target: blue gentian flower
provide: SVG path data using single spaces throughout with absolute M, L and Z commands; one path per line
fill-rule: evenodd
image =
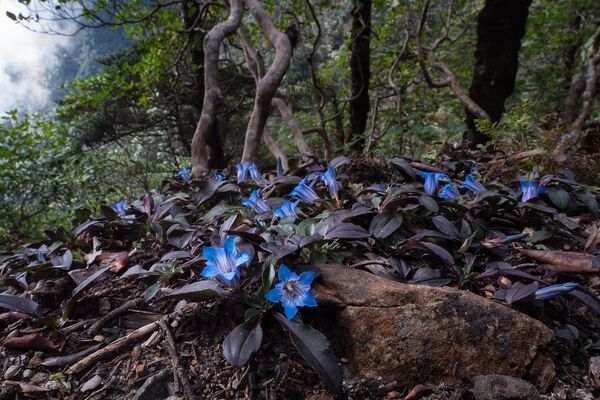
M 338 192 L 339 186 L 336 180 L 336 172 L 334 168 L 329 165 L 325 173 L 319 173 L 319 177 L 324 183 L 328 189 L 331 197 L 332 198 L 338 199 Z
M 315 192 L 312 187 L 316 180 L 315 180 L 309 185 L 306 184 L 307 178 L 309 177 L 305 177 L 292 191 L 290 194 L 291 196 L 295 196 L 305 202 L 309 203 L 313 202 L 319 198 Z
M 129 207 L 126 201 L 125 200 L 121 200 L 111 205 L 111 209 L 114 211 L 121 217 L 125 216 L 127 208 Z
M 227 286 L 234 286 L 238 284 L 241 273 L 240 267 L 244 264 L 250 261 L 250 255 L 242 252 L 238 252 L 235 243 L 235 237 L 229 236 L 225 239 L 223 247 L 216 246 L 212 247 L 203 247 L 202 251 L 207 264 L 200 275 L 209 278 L 215 278 L 223 284 Z
M 46 245 L 42 245 L 41 247 L 36 250 L 36 256 L 38 260 L 38 262 L 43 263 L 47 262 L 47 259 L 45 255 L 48 253 L 49 249 Z
M 442 190 L 439 191 L 439 197 L 446 200 L 454 200 L 460 197 L 460 194 L 452 183 L 449 183 L 444 186 Z
M 260 189 L 256 189 L 251 192 L 251 196 L 247 199 L 243 199 L 242 202 L 243 205 L 250 208 L 258 213 L 262 213 L 270 211 L 270 207 L 260 196 Z
M 423 172 L 421 171 L 417 173 L 420 177 L 424 179 L 424 185 L 425 191 L 428 195 L 432 196 L 435 192 L 439 183 L 440 179 L 449 179 L 447 175 L 442 173 L 432 172 Z
M 183 167 L 176 175 L 177 177 L 181 177 L 182 180 L 186 183 L 188 183 L 191 179 L 191 169 L 187 167 Z
M 246 182 L 248 178 L 249 173 L 251 177 L 257 184 L 261 184 L 263 182 L 259 171 L 257 167 L 254 163 L 239 163 L 236 165 L 237 171 L 237 177 L 238 183 L 242 183 Z
M 287 266 L 282 264 L 279 269 L 278 273 L 279 283 L 265 295 L 266 299 L 273 303 L 281 302 L 286 316 L 289 320 L 293 319 L 297 313 L 297 307 L 307 306 L 310 307 L 317 307 L 317 302 L 313 295 L 309 292 L 311 284 L 315 276 L 314 272 L 303 272 L 299 276 L 290 270 Z
M 468 174 L 460 188 L 465 188 L 469 190 L 474 193 L 480 193 L 485 191 L 486 190 L 484 186 L 478 181 L 473 178 L 472 174 Z
M 298 205 L 299 201 L 300 200 L 293 202 L 289 200 L 285 200 L 281 207 L 274 208 L 273 212 L 278 218 L 282 219 L 288 217 L 292 217 L 294 220 L 298 218 L 294 208 Z
M 521 202 L 526 202 L 531 199 L 535 198 L 542 194 L 546 192 L 546 189 L 541 185 L 537 184 L 537 182 L 533 179 L 528 181 L 524 180 L 520 180 L 520 186 L 522 194 Z
M 284 176 L 284 171 L 282 162 L 281 157 L 278 157 L 277 159 L 277 163 L 276 172 L 278 177 L 283 176 Z
M 211 179 L 215 181 L 223 181 L 225 180 L 225 176 L 223 174 L 216 172 L 214 172 L 210 174 L 210 179 Z
M 539 300 L 545 300 L 553 298 L 565 293 L 570 292 L 578 287 L 577 283 L 571 282 L 566 283 L 558 284 L 551 285 L 541 289 L 535 290 L 535 298 Z

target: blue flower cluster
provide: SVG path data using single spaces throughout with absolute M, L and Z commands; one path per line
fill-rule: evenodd
M 545 300 L 553 298 L 563 294 L 568 293 L 577 288 L 577 283 L 571 282 L 566 283 L 558 284 L 551 285 L 537 290 L 534 295 L 536 299 L 541 300 Z
M 190 182 L 191 178 L 191 169 L 187 167 L 185 167 L 178 171 L 179 172 L 175 175 L 178 177 L 179 177 L 186 183 Z
M 273 214 L 280 219 L 291 217 L 295 220 L 298 217 L 295 210 L 300 201 L 311 203 L 320 199 L 314 189 L 315 183 L 321 180 L 328 190 L 331 197 L 339 202 L 339 185 L 336 178 L 336 170 L 329 165 L 325 172 L 321 173 L 308 184 L 309 176 L 304 177 L 298 185 L 290 192 L 290 196 L 297 198 L 297 202 L 286 199 L 281 206 L 273 209 Z M 248 198 L 242 200 L 242 204 L 258 213 L 264 213 L 270 211 L 271 209 L 268 203 L 260 197 L 261 193 L 260 189 L 254 189 Z M 237 163 L 237 174 L 238 182 L 245 182 L 248 172 L 252 177 L 258 184 L 258 179 L 262 179 L 258 170 L 255 164 L 241 163 Z
M 450 179 L 446 174 L 437 172 L 423 172 L 421 171 L 416 174 L 424 180 L 424 185 L 425 193 L 431 196 L 435 194 L 440 181 L 448 181 L 438 193 L 439 197 L 446 200 L 455 200 L 462 196 Z M 529 180 L 520 180 L 520 185 L 522 196 L 520 201 L 526 202 L 537 197 L 547 191 L 542 185 L 538 184 L 534 179 Z M 475 194 L 481 193 L 486 191 L 485 186 L 475 179 L 472 174 L 468 174 L 463 182 L 458 189 L 465 189 Z

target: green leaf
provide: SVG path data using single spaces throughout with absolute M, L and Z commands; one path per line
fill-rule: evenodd
M 547 194 L 552 204 L 560 210 L 566 210 L 569 204 L 570 197 L 567 191 L 559 187 L 548 188 Z

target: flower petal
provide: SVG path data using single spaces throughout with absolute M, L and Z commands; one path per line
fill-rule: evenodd
M 288 320 L 292 320 L 296 315 L 298 311 L 296 305 L 291 304 L 287 304 L 283 306 L 283 307 L 285 315 Z
M 265 298 L 271 302 L 274 303 L 280 302 L 281 299 L 283 295 L 282 289 L 280 284 L 278 284 L 265 295 Z
M 302 272 L 299 277 L 299 281 L 305 285 L 307 285 L 309 288 L 312 283 L 315 277 L 315 273 L 312 271 L 305 271 L 307 272 Z
M 278 272 L 278 277 L 281 282 L 284 282 L 289 280 L 292 279 L 295 274 L 284 264 L 281 264 L 281 265 Z

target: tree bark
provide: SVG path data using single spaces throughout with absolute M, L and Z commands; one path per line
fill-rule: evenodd
M 268 40 L 275 49 L 275 55 L 271 65 L 264 75 L 258 80 L 253 110 L 247 127 L 242 158 L 242 162 L 257 162 L 259 150 L 261 140 L 269 112 L 272 100 L 289 66 L 292 54 L 292 47 L 289 39 L 287 35 L 277 30 L 272 21 L 260 4 L 259 0 L 244 0 L 250 11 L 253 17 Z
M 277 108 L 282 118 L 287 124 L 291 131 L 299 152 L 303 158 L 308 158 L 305 156 L 311 156 L 314 154 L 307 144 L 302 130 L 289 104 L 284 100 L 278 97 L 274 97 L 271 104 Z
M 504 111 L 505 100 L 513 93 L 518 67 L 518 59 L 521 40 L 524 34 L 531 0 L 486 0 L 485 5 L 478 17 L 477 34 L 477 41 L 475 55 L 476 59 L 471 86 L 469 92 L 469 97 L 483 109 L 489 115 L 491 122 L 499 122 Z M 490 138 L 477 130 L 475 123 L 476 116 L 467 109 L 466 124 L 469 129 L 464 138 L 465 144 L 471 147 L 489 142 Z
M 371 0 L 355 0 L 355 4 L 352 10 L 352 15 L 351 42 L 350 47 L 351 55 L 350 59 L 351 79 L 351 99 L 349 103 L 350 117 L 350 140 L 354 142 L 351 147 L 354 152 L 362 152 L 365 142 L 364 133 L 367 125 L 369 109 L 370 54 L 371 14 Z
M 263 131 L 262 139 L 266 146 L 276 159 L 280 158 L 282 166 L 285 171 L 289 170 L 289 162 L 288 158 L 278 145 L 272 135 L 265 128 Z
M 200 177 L 206 174 L 209 170 L 209 161 L 207 149 L 209 142 L 215 145 L 214 136 L 217 109 L 221 104 L 223 99 L 219 84 L 218 63 L 221 43 L 224 38 L 235 31 L 240 25 L 243 13 L 243 9 L 241 0 L 231 0 L 230 5 L 231 9 L 230 14 L 227 20 L 216 25 L 207 33 L 204 39 L 204 95 L 201 115 L 195 131 L 192 143 L 192 175 L 195 177 Z

